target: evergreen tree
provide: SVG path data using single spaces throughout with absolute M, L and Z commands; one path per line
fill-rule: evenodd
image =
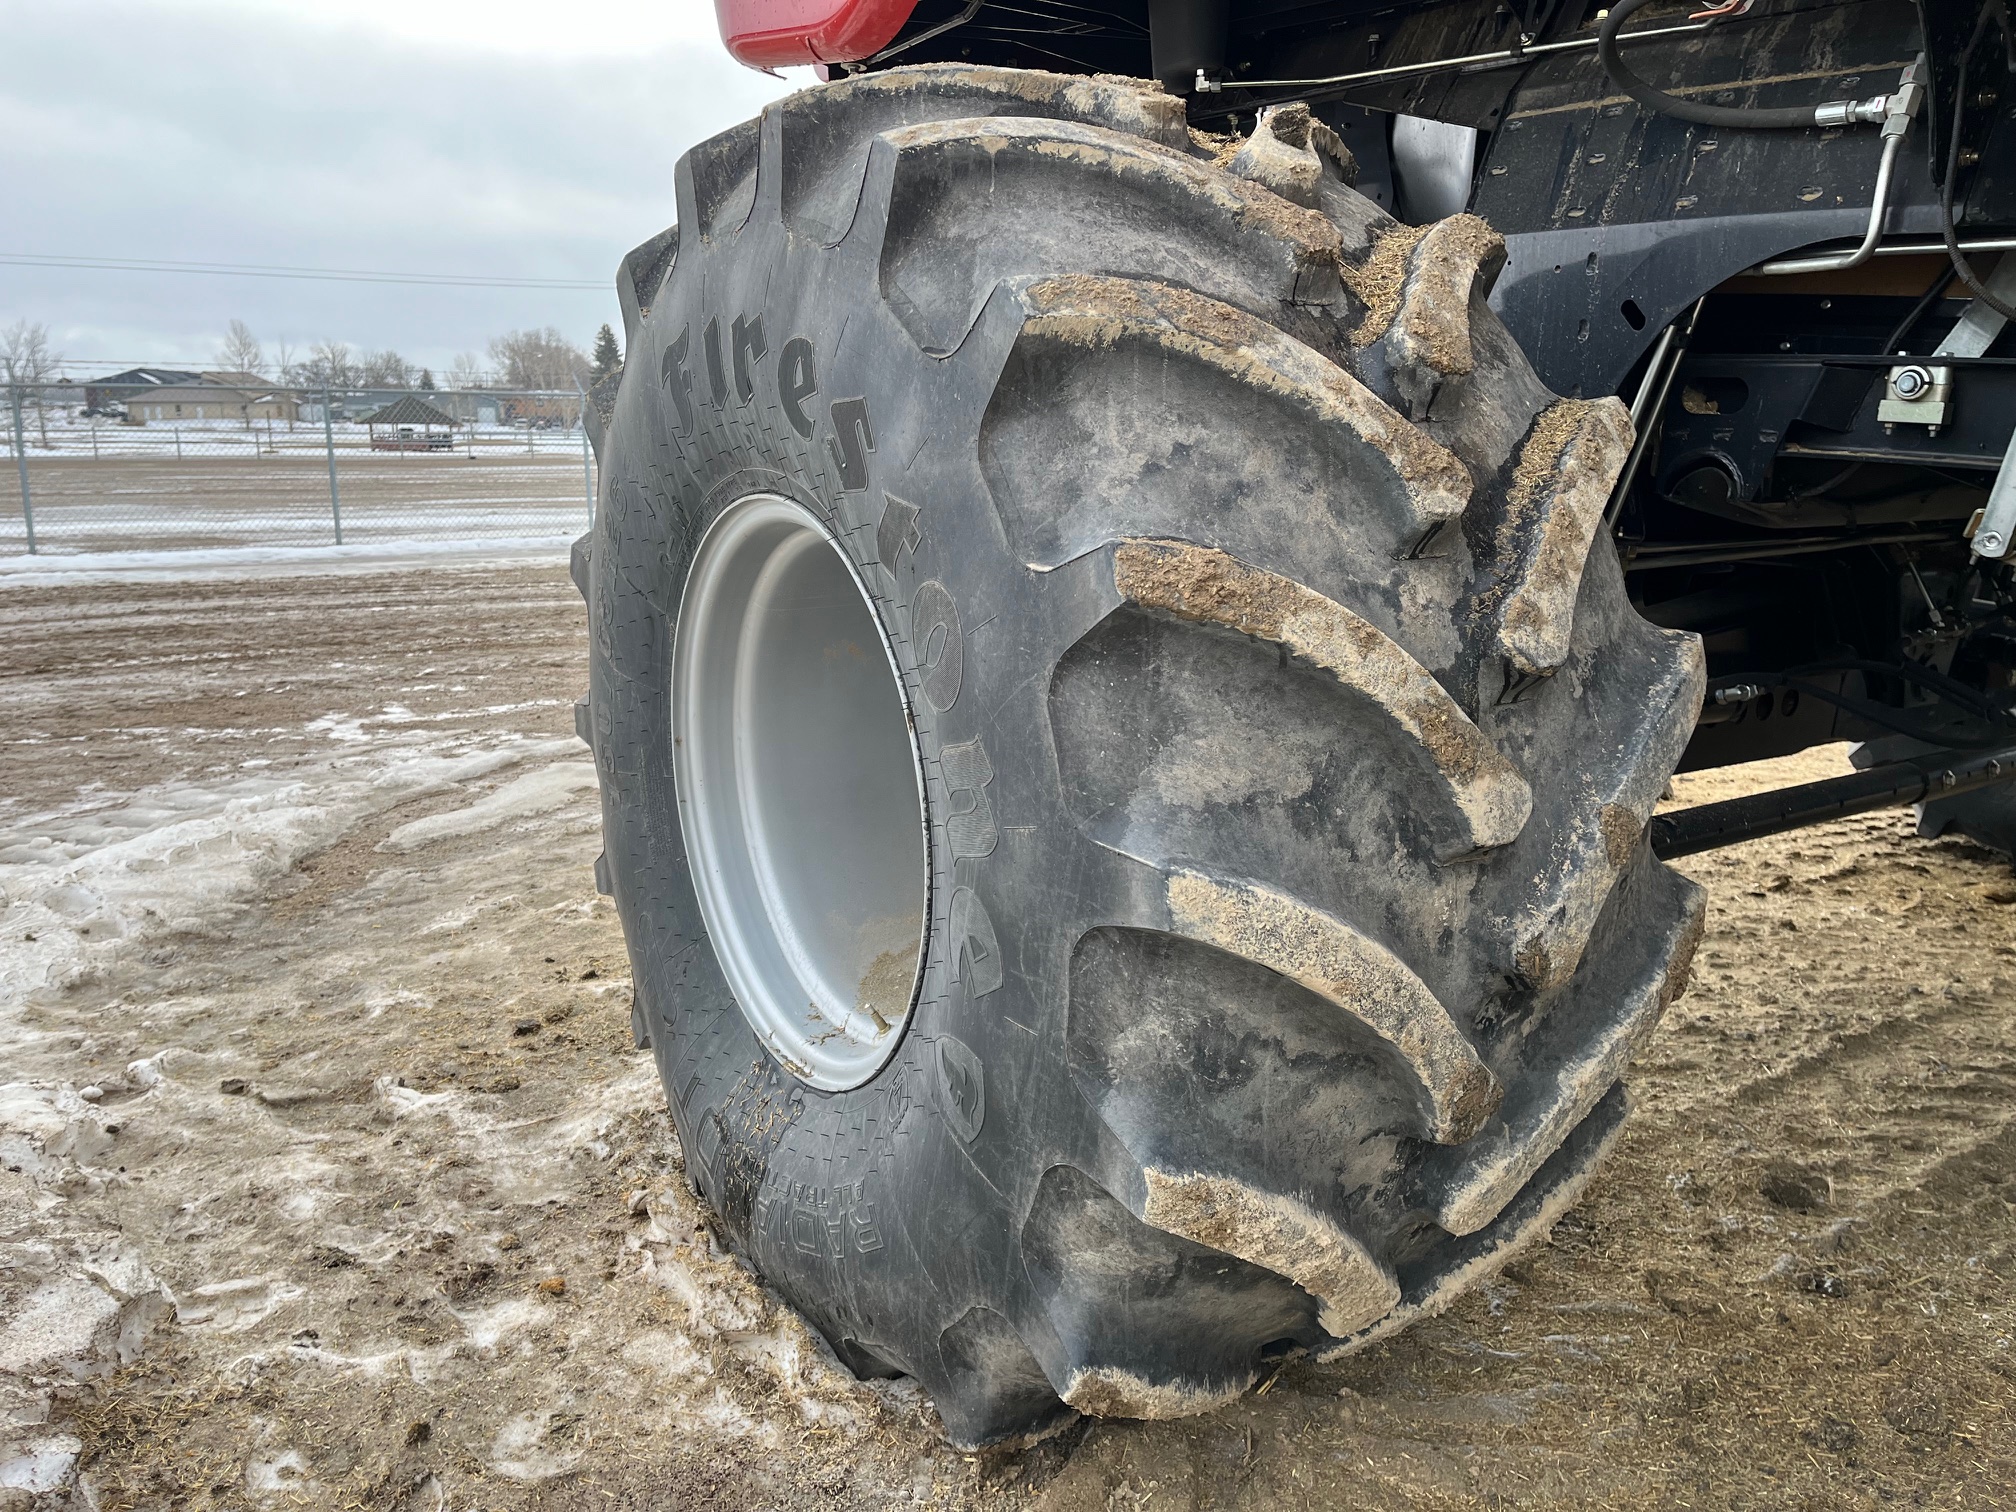
M 592 353 L 593 377 L 597 382 L 608 377 L 620 368 L 622 359 L 616 336 L 608 322 L 600 327 L 595 339 Z
M 419 390 L 425 392 L 433 392 L 436 388 L 436 384 L 430 369 L 422 368 L 418 385 Z

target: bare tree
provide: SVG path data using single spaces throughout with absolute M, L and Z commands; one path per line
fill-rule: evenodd
M 226 336 L 217 353 L 220 368 L 227 372 L 263 376 L 265 369 L 265 359 L 262 346 L 246 322 L 234 318 L 229 323 Z
M 294 384 L 296 364 L 291 343 L 283 336 L 277 341 L 274 371 L 279 381 L 286 384 Z M 294 419 L 298 406 L 291 402 L 284 406 L 288 419 L 288 428 L 290 432 L 294 429 Z
M 0 374 L 13 391 L 9 402 L 33 403 L 37 414 L 41 445 L 46 449 L 50 446 L 48 437 L 45 386 L 55 375 L 60 359 L 50 346 L 47 328 L 39 322 L 32 323 L 24 319 L 0 332 Z
M 411 388 L 416 375 L 416 368 L 393 349 L 388 349 L 363 353 L 357 361 L 357 381 L 361 386 L 379 388 Z
M 448 387 L 453 390 L 468 390 L 480 386 L 484 380 L 484 372 L 475 353 L 457 353 L 447 371 Z
M 346 342 L 326 340 L 313 345 L 308 357 L 292 365 L 286 376 L 294 386 L 308 388 L 348 389 L 357 383 L 357 367 Z
M 556 328 L 511 332 L 490 342 L 492 365 L 500 372 L 505 387 L 521 389 L 571 389 L 588 381 L 592 370 L 588 357 Z

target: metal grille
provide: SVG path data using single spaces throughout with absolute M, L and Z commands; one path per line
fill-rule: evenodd
M 6 466 L 0 473 L 0 555 L 393 542 L 561 543 L 581 534 L 593 516 L 594 470 L 578 392 L 456 391 L 163 390 L 85 396 L 66 384 L 56 391 L 28 386 L 0 387 Z

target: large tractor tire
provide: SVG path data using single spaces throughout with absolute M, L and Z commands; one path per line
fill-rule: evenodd
M 606 853 L 597 871 L 627 930 L 640 1034 L 654 1047 L 692 1179 L 728 1237 L 857 1372 L 914 1375 L 964 1447 L 1040 1431 L 1069 1413 L 1169 1417 L 1228 1401 L 1292 1354 L 1338 1355 L 1436 1310 L 1546 1230 L 1583 1187 L 1626 1112 L 1621 1071 L 1681 985 L 1702 918 L 1701 891 L 1652 858 L 1645 826 L 1693 725 L 1704 683 L 1698 642 L 1639 619 L 1598 523 L 1630 436 L 1621 406 L 1548 393 L 1485 304 L 1504 244 L 1474 217 L 1404 228 L 1347 187 L 1349 156 L 1297 106 L 1272 113 L 1244 145 L 1192 137 L 1179 99 L 1130 83 L 934 65 L 804 91 L 687 153 L 676 169 L 678 224 L 624 261 L 629 360 L 598 403 L 601 514 L 574 567 L 591 612 L 592 689 L 579 714 L 600 771 Z

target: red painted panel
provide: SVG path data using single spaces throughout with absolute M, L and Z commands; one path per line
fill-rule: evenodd
M 718 24 L 728 50 L 739 61 L 758 68 L 863 60 L 888 45 L 915 8 L 916 0 L 715 0 Z

